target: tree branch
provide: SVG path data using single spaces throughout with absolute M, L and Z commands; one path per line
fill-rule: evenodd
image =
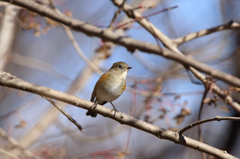
M 189 125 L 185 127 L 179 131 L 179 134 L 182 134 L 186 131 L 194 127 L 195 126 L 208 122 L 215 121 L 227 120 L 240 121 L 240 118 L 238 117 L 225 117 L 215 116 L 217 117 L 202 120 L 194 122 L 195 123 L 192 123 Z
M 240 24 L 236 22 L 232 21 L 229 22 L 215 27 L 214 27 L 207 29 L 202 30 L 194 33 L 191 33 L 185 36 L 175 39 L 173 39 L 173 42 L 177 44 L 178 46 L 185 42 L 187 42 L 200 37 L 211 34 L 212 33 L 214 33 L 220 31 L 233 29 L 238 28 L 240 28 Z
M 122 4 L 121 5 L 117 11 L 116 11 L 112 20 L 111 21 L 110 26 L 109 24 L 108 29 L 110 29 L 113 25 L 115 21 L 119 15 L 122 10 L 122 7 L 126 1 L 127 0 L 123 0 Z
M 204 104 L 204 99 L 205 99 L 210 89 L 210 86 L 208 85 L 212 85 L 208 83 L 208 80 L 205 84 L 205 90 L 202 97 L 200 108 L 199 107 L 198 121 L 201 119 L 201 115 L 202 113 L 203 107 L 205 103 Z M 201 125 L 198 125 L 198 138 L 200 142 L 203 142 L 202 134 L 201 132 L 202 128 L 201 130 Z M 207 158 L 205 153 L 202 152 L 202 159 L 206 159 Z
M 70 120 L 68 121 L 70 121 L 75 125 L 77 126 L 80 131 L 83 131 L 83 129 L 81 125 L 75 120 L 67 113 L 55 103 L 52 99 L 44 97 L 47 101 L 48 101 L 56 108 L 65 116 Z
M 240 112 L 240 107 L 239 103 L 234 101 L 232 97 L 222 90 L 215 84 L 214 83 L 211 87 L 211 90 L 217 94 L 221 99 L 222 97 L 222 99 L 225 103 L 231 105 L 239 114 Z
M 98 105 L 94 111 L 99 114 L 112 119 L 122 124 L 128 125 L 130 126 L 146 132 L 155 136 L 159 138 L 169 140 L 175 143 L 183 145 L 197 150 L 203 152 L 207 153 L 216 157 L 230 159 L 235 159 L 237 158 L 221 150 L 215 148 L 206 144 L 200 142 L 179 134 L 175 132 L 164 129 L 142 121 L 132 117 L 120 112 L 116 112 L 116 116 L 110 109 L 100 105 Z M 85 109 L 90 110 L 93 103 L 82 99 L 78 97 L 71 95 L 45 87 L 30 83 L 22 80 L 8 73 L 0 71 L 0 85 L 9 87 L 40 95 L 49 98 L 54 99 Z
M 12 51 L 11 49 L 13 44 L 15 32 L 16 26 L 15 20 L 15 16 L 17 16 L 19 12 L 20 8 L 15 6 L 9 5 L 5 5 L 5 11 L 4 15 L 1 19 L 0 36 L 0 57 L 1 60 L 0 65 L 0 70 L 4 70 L 7 63 L 7 58 L 11 51 Z
M 0 149 L 0 153 L 1 153 L 7 157 L 7 158 L 14 159 L 20 159 L 20 158 L 2 149 Z

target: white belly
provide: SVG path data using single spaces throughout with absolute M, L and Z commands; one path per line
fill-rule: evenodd
M 107 101 L 107 102 L 111 102 L 115 100 L 121 95 L 123 91 L 122 92 L 125 82 L 123 85 L 123 82 L 119 82 L 121 83 L 117 85 L 99 85 L 100 89 L 97 89 L 96 91 L 96 95 L 98 99 L 98 102 Z

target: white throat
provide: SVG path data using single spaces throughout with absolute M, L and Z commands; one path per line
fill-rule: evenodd
M 122 78 L 126 79 L 126 78 L 128 71 L 129 70 L 124 71 L 122 74 Z

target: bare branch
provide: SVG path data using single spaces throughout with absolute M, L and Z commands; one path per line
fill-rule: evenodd
M 202 111 L 204 104 L 204 100 L 206 97 L 208 93 L 210 88 L 207 86 L 206 85 L 205 90 L 202 97 L 201 104 L 199 109 L 198 120 L 202 119 L 201 118 Z M 201 133 L 201 126 L 199 125 L 198 129 L 198 133 L 199 141 L 203 142 L 202 136 Z
M 212 33 L 214 33 L 220 31 L 233 29 L 238 28 L 240 28 L 240 24 L 236 22 L 232 21 L 229 22 L 215 27 L 214 27 L 207 29 L 202 30 L 194 33 L 191 33 L 185 36 L 175 39 L 173 39 L 173 42 L 177 44 L 178 46 L 185 42 L 187 42 L 200 37 L 211 34 Z
M 209 84 L 207 81 L 205 84 L 205 90 L 202 97 L 201 103 L 198 114 L 198 120 L 202 119 L 201 118 L 201 116 L 204 104 L 204 100 L 206 97 L 209 91 L 210 87 L 209 88 Z M 201 130 L 201 125 L 198 125 L 198 138 L 200 142 L 204 142 L 203 141 Z M 202 159 L 206 159 L 206 155 L 203 151 L 202 154 Z
M 92 69 L 92 70 L 100 75 L 102 75 L 103 74 L 101 70 L 92 63 L 85 55 L 82 51 L 75 39 L 70 29 L 67 27 L 63 25 L 62 26 L 65 31 L 65 33 L 66 33 L 74 48 L 83 61 L 88 65 L 88 67 Z
M 101 70 L 92 63 L 85 55 L 78 44 L 73 35 L 70 29 L 62 24 L 62 26 L 69 39 L 73 46 L 75 50 L 81 58 L 92 70 L 100 75 L 102 75 L 103 74 Z M 51 5 L 58 14 L 65 15 L 62 13 L 56 8 L 55 7 L 52 2 Z
M 149 17 L 163 12 L 173 9 L 177 8 L 179 6 L 172 6 L 174 7 L 167 8 L 156 12 L 145 16 L 138 17 L 134 19 L 119 25 L 113 28 L 113 30 L 119 29 L 120 28 L 124 26 L 130 24 L 128 23 L 133 23 L 138 21 L 142 19 L 145 19 Z M 134 10 L 133 8 L 132 11 Z M 121 7 L 122 9 L 122 6 Z
M 170 131 L 153 125 L 142 121 L 132 117 L 120 112 L 116 112 L 116 116 L 109 108 L 102 106 L 98 105 L 94 111 L 99 114 L 117 121 L 122 124 L 128 125 L 130 126 L 146 132 L 155 136 L 162 139 L 166 139 L 174 142 L 197 150 L 203 152 L 207 153 L 216 157 L 221 158 L 235 159 L 237 158 L 225 152 L 210 146 L 182 135 L 180 135 L 176 132 Z M 45 87 L 30 83 L 22 80 L 8 73 L 4 72 L 0 72 L 0 85 L 9 87 L 29 92 L 43 96 L 49 98 L 55 99 L 72 105 L 85 109 L 90 110 L 93 103 L 82 99 L 78 97 L 71 95 Z
M 20 158 L 2 149 L 0 149 L 0 153 L 1 153 L 8 157 L 8 158 L 15 159 L 20 159 Z
M 133 19 L 137 19 L 137 22 L 143 27 L 150 33 L 155 37 L 159 39 L 163 44 L 165 46 L 169 49 L 177 53 L 181 54 L 180 52 L 176 47 L 174 43 L 173 43 L 171 39 L 170 39 L 164 34 L 156 27 L 146 19 L 138 12 L 133 10 L 133 8 L 127 4 L 124 4 L 123 9 L 123 10 L 128 16 L 129 17 Z M 112 1 L 115 5 L 119 7 L 121 3 L 122 0 L 112 0 Z M 172 7 L 175 8 L 176 6 Z M 170 9 L 172 9 L 171 7 Z
M 222 90 L 215 84 L 214 83 L 211 87 L 212 91 L 216 93 L 221 99 L 222 97 L 222 99 L 225 103 L 231 105 L 239 114 L 240 112 L 240 106 L 238 102 L 235 102 L 231 96 L 227 94 Z
M 5 5 L 5 12 L 3 18 L 0 18 L 1 19 L 0 36 L 0 57 L 1 60 L 0 65 L 0 70 L 4 70 L 7 62 L 7 58 L 9 53 L 10 53 L 14 39 L 16 23 L 15 22 L 15 16 L 18 15 L 20 8 L 12 5 Z M 3 5 L 6 3 L 0 3 Z
M 83 129 L 81 125 L 75 120 L 67 113 L 55 103 L 52 99 L 44 97 L 42 98 L 44 98 L 48 101 L 55 107 L 64 115 L 70 120 L 68 121 L 70 121 L 77 126 L 80 131 L 83 131 Z
M 112 27 L 115 21 L 119 15 L 122 10 L 122 7 L 126 1 L 127 0 L 123 0 L 122 4 L 121 5 L 117 11 L 116 11 L 112 20 L 109 26 L 108 25 L 108 29 Z
M 186 131 L 194 127 L 195 126 L 208 122 L 215 121 L 227 120 L 240 121 L 240 118 L 238 117 L 225 117 L 215 116 L 217 117 L 202 120 L 194 122 L 195 123 L 192 123 L 189 125 L 185 127 L 179 131 L 179 134 L 182 134 Z

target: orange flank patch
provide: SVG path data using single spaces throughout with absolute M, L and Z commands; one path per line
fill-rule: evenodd
M 100 83 L 104 83 L 109 77 L 109 73 L 106 73 L 102 75 L 99 79 L 96 85 L 96 87 L 100 87 L 99 86 Z
M 123 92 L 125 90 L 126 86 L 126 82 L 124 82 L 123 88 Z

